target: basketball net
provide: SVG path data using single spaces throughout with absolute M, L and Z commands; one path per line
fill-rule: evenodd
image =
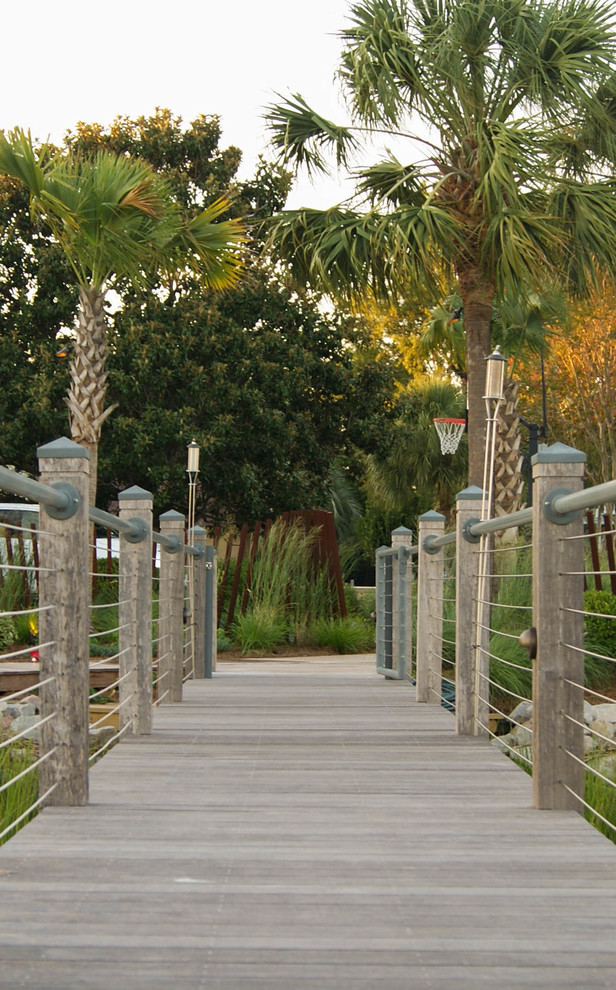
M 458 447 L 467 422 L 463 419 L 447 418 L 440 417 L 433 420 L 436 429 L 440 440 L 441 454 L 451 454 L 455 453 Z

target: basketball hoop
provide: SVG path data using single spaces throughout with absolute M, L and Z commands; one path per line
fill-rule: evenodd
M 451 454 L 455 453 L 459 445 L 462 435 L 465 431 L 466 423 L 465 419 L 449 418 L 441 418 L 433 418 L 435 427 L 439 436 L 442 454 Z

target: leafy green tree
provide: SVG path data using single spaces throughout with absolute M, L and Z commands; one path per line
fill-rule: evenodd
M 356 316 L 324 316 L 313 293 L 290 291 L 283 268 L 251 263 L 237 287 L 222 294 L 209 292 L 188 272 L 141 287 L 117 281 L 121 296 L 109 318 L 108 402 L 119 406 L 101 434 L 98 504 L 110 505 L 119 489 L 138 482 L 154 492 L 157 509 L 182 508 L 186 498 L 185 445 L 195 436 L 202 448 L 198 509 L 204 521 L 236 519 L 241 522 L 291 508 L 331 507 L 333 460 L 357 476 L 360 452 L 384 450 L 393 403 L 395 363 L 387 347 L 369 340 L 368 330 Z M 35 445 L 65 432 L 62 396 L 67 384 L 67 362 L 57 357 L 59 341 L 73 321 L 77 290 L 70 285 L 71 269 L 46 226 L 33 224 L 24 189 L 12 179 L 0 178 L 0 335 L 10 340 L 10 326 L 19 324 L 20 334 L 10 354 L 5 350 L 7 375 L 0 396 L 0 460 L 35 472 Z M 110 125 L 80 124 L 67 137 L 71 152 L 90 159 L 100 153 L 141 156 L 153 167 L 189 212 L 224 196 L 230 200 L 229 214 L 242 220 L 256 250 L 256 222 L 284 206 L 290 176 L 283 168 L 260 163 L 252 180 L 238 183 L 235 174 L 241 153 L 236 149 L 219 150 L 219 118 L 201 116 L 185 128 L 180 119 L 161 109 L 150 118 L 119 118 Z
M 106 406 L 108 345 L 105 294 L 117 278 L 144 282 L 153 271 L 170 277 L 189 268 L 199 274 L 205 284 L 218 289 L 230 285 L 237 279 L 240 264 L 237 247 L 243 235 L 236 221 L 215 222 L 227 206 L 222 199 L 189 216 L 183 211 L 167 187 L 147 163 L 100 150 L 93 158 L 77 154 L 55 154 L 48 148 L 35 149 L 29 136 L 17 128 L 7 136 L 0 131 L 0 172 L 23 184 L 29 195 L 31 213 L 46 223 L 66 256 L 78 288 L 78 312 L 67 402 L 69 408 L 72 438 L 86 447 L 90 455 L 90 498 L 96 498 L 98 448 L 102 425 L 114 407 Z
M 345 320 L 321 314 L 316 301 L 289 291 L 273 271 L 254 266 L 251 279 L 214 301 L 185 285 L 172 304 L 154 294 L 130 294 L 115 318 L 111 339 L 110 397 L 122 402 L 101 444 L 102 503 L 128 484 L 139 484 L 154 491 L 157 511 L 184 505 L 186 497 L 186 444 L 195 438 L 201 448 L 196 511 L 206 524 L 231 520 L 241 523 L 269 517 L 290 509 L 327 508 L 331 505 L 330 465 L 339 458 L 348 463 L 357 450 L 376 451 L 383 445 L 392 403 L 393 375 L 387 362 L 364 365 L 354 357 L 362 342 Z
M 601 269 L 616 270 L 616 186 L 612 173 L 616 155 L 616 68 L 612 5 L 601 0 L 366 0 L 350 5 L 350 25 L 344 31 L 339 75 L 352 116 L 352 126 L 339 126 L 318 115 L 296 94 L 267 112 L 273 141 L 284 161 L 315 173 L 326 171 L 329 151 L 339 166 L 349 166 L 363 132 L 409 138 L 409 157 L 401 161 L 393 156 L 357 171 L 356 205 L 325 210 L 302 209 L 280 213 L 271 227 L 270 243 L 291 266 L 298 282 L 317 285 L 336 295 L 372 294 L 395 301 L 421 286 L 439 297 L 443 282 L 455 283 L 464 307 L 469 420 L 469 481 L 482 484 L 484 421 L 484 360 L 490 350 L 490 323 L 494 300 L 508 294 L 515 298 L 558 281 L 566 292 L 585 292 L 595 284 Z M 418 143 L 425 149 L 425 159 L 415 161 Z
M 0 177 L 0 369 L 0 463 L 16 465 L 19 469 L 34 473 L 36 444 L 48 441 L 66 432 L 66 414 L 62 399 L 66 391 L 66 374 L 56 354 L 60 346 L 56 338 L 74 318 L 76 294 L 67 260 L 44 229 L 33 227 L 29 213 L 27 196 L 22 188 L 11 179 Z
M 440 442 L 433 424 L 434 417 L 442 416 L 460 418 L 464 411 L 464 397 L 454 384 L 442 378 L 426 376 L 412 383 L 401 398 L 397 407 L 394 426 L 389 435 L 388 446 L 385 455 L 371 455 L 367 462 L 366 487 L 370 501 L 389 510 L 406 511 L 410 492 L 416 492 L 425 509 L 433 507 L 450 516 L 455 493 L 463 487 L 466 468 L 466 443 L 464 436 L 456 453 L 443 455 L 440 448 Z

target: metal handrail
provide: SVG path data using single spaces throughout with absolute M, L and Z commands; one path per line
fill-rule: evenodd
M 79 506 L 79 495 L 73 486 L 60 482 L 58 487 L 47 485 L 0 465 L 0 489 L 7 491 L 45 506 L 57 513 L 69 516 Z M 144 521 L 138 518 L 125 520 L 92 506 L 88 506 L 88 517 L 90 521 L 125 535 L 130 541 L 139 542 L 150 534 Z M 151 533 L 152 540 L 171 553 L 181 551 L 197 558 L 204 556 L 205 548 L 185 545 L 177 537 L 156 533 Z
M 616 479 L 578 492 L 554 492 L 554 498 L 545 504 L 553 516 L 565 516 L 570 513 L 599 506 L 611 501 L 616 501 Z M 533 522 L 533 508 L 526 508 L 508 515 L 486 520 L 478 520 L 468 525 L 467 534 L 473 537 L 501 532 Z M 426 545 L 433 551 L 456 542 L 456 533 L 452 532 L 439 537 L 430 536 L 426 538 Z
M 580 491 L 558 495 L 551 503 L 552 510 L 559 514 L 565 514 L 569 512 L 596 507 L 608 502 L 616 501 L 616 479 Z
M 0 488 L 20 496 L 53 508 L 59 511 L 66 511 L 71 506 L 71 496 L 67 490 L 54 488 L 4 467 L 0 465 Z

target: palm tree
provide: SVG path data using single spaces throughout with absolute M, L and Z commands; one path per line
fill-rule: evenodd
M 32 217 L 47 224 L 65 254 L 74 273 L 80 295 L 67 399 L 72 439 L 88 448 L 90 456 L 90 501 L 95 505 L 98 449 L 102 425 L 115 407 L 105 406 L 108 350 L 105 303 L 107 290 L 126 279 L 145 284 L 154 273 L 169 277 L 188 269 L 198 273 L 204 285 L 217 289 L 234 284 L 241 269 L 237 248 L 242 239 L 242 227 L 234 220 L 215 222 L 228 205 L 221 199 L 190 219 L 185 217 L 165 184 L 145 162 L 103 151 L 90 158 L 74 154 L 62 155 L 45 146 L 35 151 L 30 135 L 17 128 L 7 135 L 0 131 L 0 172 L 24 185 L 29 194 Z
M 366 489 L 372 501 L 388 509 L 404 510 L 411 492 L 416 491 L 424 497 L 435 499 L 435 507 L 449 518 L 455 492 L 463 486 L 466 455 L 464 442 L 454 454 L 442 455 L 440 443 L 433 425 L 433 418 L 438 416 L 459 417 L 464 413 L 464 398 L 453 383 L 439 376 L 425 376 L 414 378 L 401 399 L 387 454 L 383 459 L 369 454 L 366 459 Z
M 357 171 L 357 193 L 353 203 L 323 211 L 304 209 L 279 213 L 270 230 L 270 245 L 289 262 L 298 281 L 316 283 L 334 295 L 373 294 L 381 298 L 402 299 L 410 286 L 440 296 L 443 284 L 455 282 L 464 307 L 469 421 L 469 482 L 482 484 L 484 421 L 484 360 L 490 351 L 490 325 L 493 302 L 507 293 L 515 298 L 557 282 L 565 292 L 585 293 L 596 283 L 601 269 L 616 271 L 616 184 L 611 171 L 616 158 L 616 43 L 610 3 L 603 0 L 365 0 L 351 4 L 350 25 L 344 31 L 339 75 L 352 119 L 351 126 L 338 126 L 315 113 L 300 95 L 269 108 L 267 118 L 274 144 L 284 161 L 315 173 L 328 170 L 326 155 L 332 151 L 339 166 L 349 166 L 363 133 L 408 138 L 410 164 L 393 156 Z M 416 161 L 419 144 L 426 158 Z

